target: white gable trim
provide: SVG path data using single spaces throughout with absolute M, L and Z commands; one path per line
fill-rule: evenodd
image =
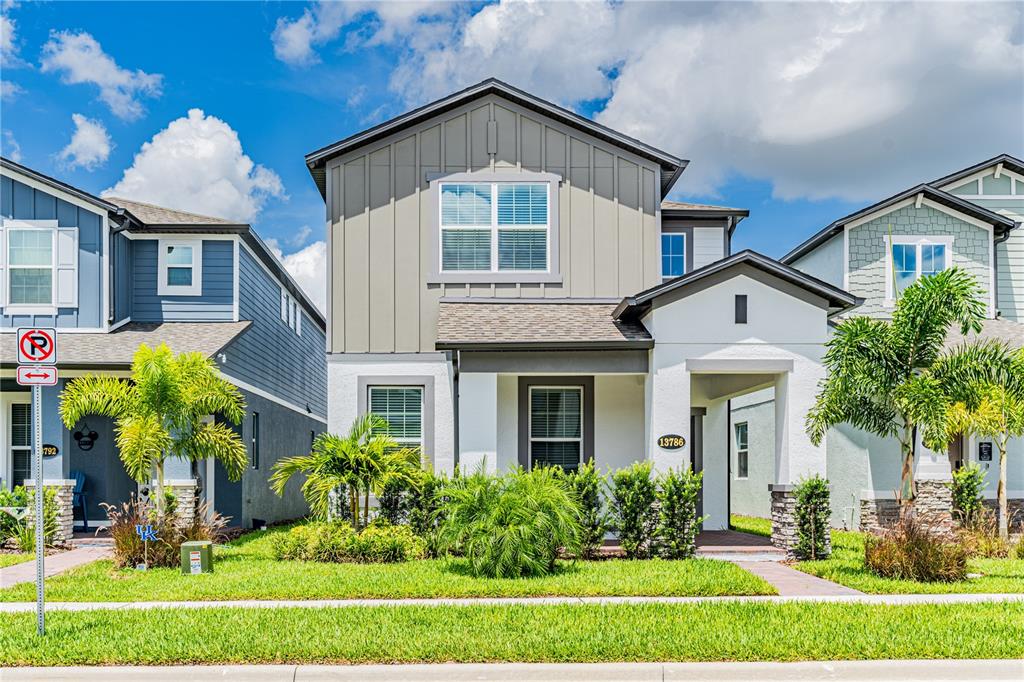
M 986 195 L 982 194 L 981 179 L 989 175 L 994 175 L 995 177 L 1004 174 L 1016 181 L 1024 182 L 1024 176 L 1004 167 L 1003 168 L 1001 163 L 986 168 L 969 175 L 945 184 L 939 187 L 939 189 L 945 190 L 962 186 L 976 181 L 978 188 L 977 194 L 971 195 L 956 194 L 957 197 L 973 196 L 977 197 L 986 196 L 993 199 L 996 195 Z

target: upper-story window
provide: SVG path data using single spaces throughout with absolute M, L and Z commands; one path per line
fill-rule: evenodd
M 288 326 L 291 329 L 301 336 L 301 330 L 302 310 L 297 300 L 282 287 L 281 290 L 281 318 Z
M 952 236 L 893 236 L 887 252 L 886 267 L 887 299 L 892 301 L 921 277 L 935 274 L 951 267 L 952 251 Z M 887 245 L 890 240 L 886 237 Z
M 441 233 L 440 272 L 545 272 L 549 270 L 550 218 L 550 185 L 546 182 L 495 182 L 483 183 L 453 182 L 440 184 L 440 229 Z
M 77 307 L 78 295 L 77 271 L 78 259 L 78 227 L 59 228 L 54 220 L 25 221 L 19 220 L 4 220 L 0 229 L 0 305 L 11 312 L 21 312 L 27 314 L 53 314 L 58 307 L 69 308 Z
M 166 240 L 162 239 L 159 243 L 158 267 L 159 265 L 158 295 L 176 295 L 197 296 L 202 294 L 202 240 Z
M 684 233 L 663 233 L 661 237 L 662 257 L 662 279 L 671 279 L 685 274 L 686 250 L 686 238 Z

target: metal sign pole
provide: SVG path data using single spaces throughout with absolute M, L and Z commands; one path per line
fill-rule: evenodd
M 35 480 L 35 511 L 36 519 L 35 534 L 36 556 L 37 612 L 37 630 L 39 635 L 43 635 L 45 631 L 44 596 L 44 567 L 45 543 L 44 502 L 45 492 L 43 484 L 41 387 L 35 384 L 32 388 L 33 421 L 34 435 L 33 441 Z

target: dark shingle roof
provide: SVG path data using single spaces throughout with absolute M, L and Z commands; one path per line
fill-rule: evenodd
M 165 342 L 174 353 L 189 352 L 198 352 L 210 358 L 250 327 L 251 321 L 232 322 L 129 323 L 109 333 L 58 333 L 58 367 L 68 367 L 110 369 L 130 367 L 135 351 L 142 342 L 153 347 Z M 12 364 L 17 355 L 16 334 L 4 333 L 0 344 L 5 365 Z
M 1024 323 L 1015 322 L 1001 318 L 984 320 L 982 331 L 978 334 L 970 333 L 966 336 L 960 333 L 959 329 L 951 329 L 946 337 L 945 348 L 951 348 L 966 342 L 989 341 L 998 341 L 1006 344 L 1012 349 L 1024 348 Z
M 575 303 L 497 303 L 445 302 L 440 304 L 437 349 L 575 348 L 600 349 L 631 348 L 648 348 L 653 346 L 652 337 L 640 322 L 613 320 L 614 304 Z

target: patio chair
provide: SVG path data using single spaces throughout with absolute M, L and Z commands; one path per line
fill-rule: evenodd
M 74 482 L 72 504 L 73 509 L 80 508 L 82 515 L 82 528 L 85 533 L 89 531 L 87 512 L 87 498 L 85 490 L 85 482 L 86 478 L 83 472 L 79 471 L 70 471 L 70 475 Z

